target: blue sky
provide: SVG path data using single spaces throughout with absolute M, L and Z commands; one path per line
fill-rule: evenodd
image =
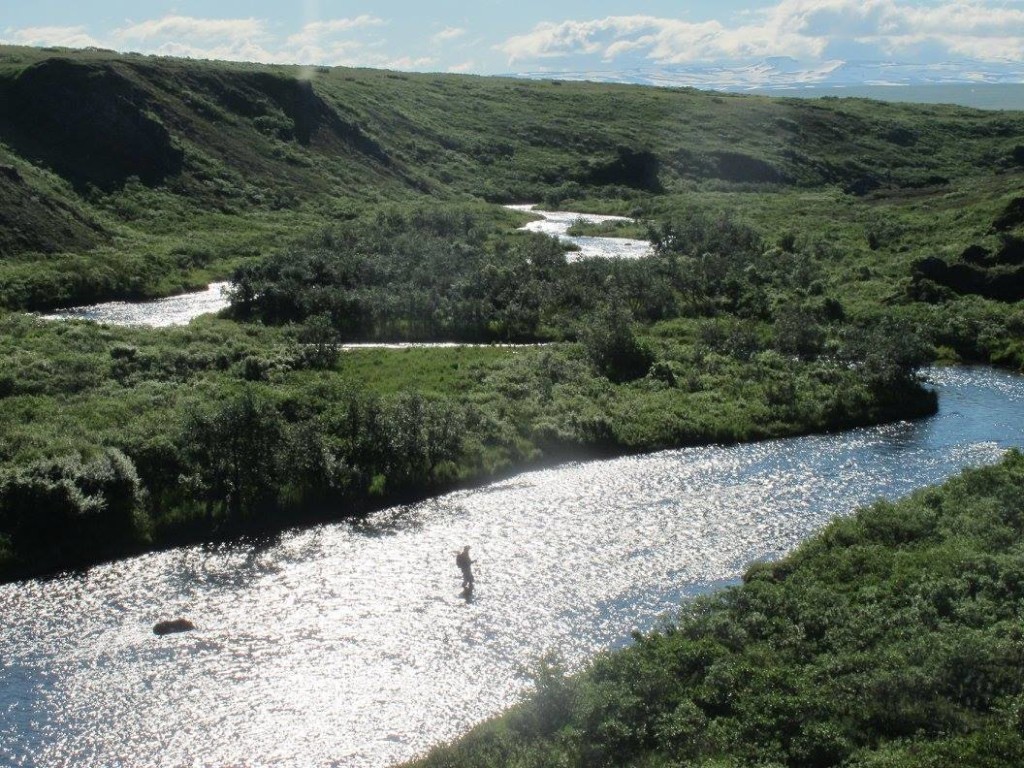
M 884 61 L 926 66 L 969 60 L 978 68 L 1024 64 L 1024 0 L 810 0 L 669 2 L 665 0 L 566 0 L 556 3 L 533 0 L 477 0 L 471 3 L 437 0 L 431 2 L 299 0 L 284 3 L 261 0 L 215 2 L 136 0 L 0 0 L 0 41 L 28 45 L 98 46 L 124 51 L 267 62 L 384 67 L 394 69 L 488 74 L 518 72 L 619 71 L 635 68 L 712 66 L 741 67 L 775 57 L 792 57 L 811 70 L 831 67 L 842 61 Z

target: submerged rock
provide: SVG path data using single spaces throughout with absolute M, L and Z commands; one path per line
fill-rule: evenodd
M 156 623 L 153 628 L 154 635 L 163 635 L 190 631 L 195 629 L 195 626 L 187 619 L 180 618 L 178 619 L 161 621 Z

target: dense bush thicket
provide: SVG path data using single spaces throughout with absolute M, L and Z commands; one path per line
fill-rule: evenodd
M 0 57 L 0 218 L 12 224 L 0 232 L 0 301 L 6 307 L 34 307 L 164 293 L 228 273 L 238 259 L 272 251 L 284 232 L 295 234 L 372 201 L 475 198 L 498 202 L 543 201 L 552 205 L 588 197 L 618 202 L 695 190 L 799 192 L 830 187 L 864 197 L 894 193 L 954 197 L 966 177 L 1002 178 L 1019 196 L 1019 147 L 1024 121 L 1016 112 L 874 102 L 860 99 L 805 100 L 582 82 L 551 82 L 334 68 L 321 70 L 122 55 L 107 52 L 2 47 Z M 871 228 L 873 247 L 884 245 L 887 230 Z
M 1019 114 L 841 100 L 818 102 L 718 96 L 694 91 L 331 69 L 300 83 L 284 71 L 87 52 L 59 53 L 6 48 L 0 57 L 0 91 L 35 84 L 36 111 L 61 113 L 60 88 L 93 71 L 100 86 L 84 96 L 96 106 L 35 134 L 14 115 L 0 115 L 0 217 L 14 223 L 0 234 L 0 306 L 28 308 L 164 295 L 235 272 L 234 322 L 205 320 L 188 329 L 156 332 L 38 324 L 22 316 L 0 315 L 0 578 L 93 561 L 143 547 L 335 516 L 559 456 L 772 437 L 918 415 L 936 406 L 914 379 L 917 366 L 937 354 L 1024 368 L 1024 326 L 1015 281 L 1021 241 Z M 1020 510 L 1022 463 L 1017 455 L 1003 466 L 837 524 L 785 562 L 752 570 L 743 588 L 696 603 L 677 624 L 573 679 L 543 667 L 538 698 L 431 764 L 879 766 L 1022 763 Z M 649 232 L 657 253 L 640 261 L 570 263 L 552 240 L 506 233 L 514 214 L 454 201 L 464 195 L 637 216 L 618 233 Z M 80 157 L 81 142 L 59 141 L 61 132 L 116 146 L 95 132 L 103 109 L 137 114 L 163 150 L 114 169 Z M 540 350 L 341 353 L 336 342 L 357 339 L 558 341 Z M 171 160 L 153 174 L 143 166 L 158 155 Z
M 304 245 L 240 267 L 234 275 L 233 316 L 268 323 L 308 322 L 313 317 L 332 326 L 339 339 L 501 341 L 530 341 L 576 337 L 591 318 L 585 317 L 612 301 L 629 310 L 637 320 L 650 321 L 677 315 L 676 298 L 661 264 L 651 260 L 630 261 L 602 260 L 568 263 L 563 248 L 551 238 L 530 234 L 498 235 L 492 223 L 469 207 L 450 206 L 427 208 L 391 208 L 368 219 L 349 222 L 324 231 Z
M 302 334 L 212 320 L 174 332 L 113 331 L 86 325 L 53 326 L 13 316 L 5 324 L 18 359 L 29 375 L 11 381 L 0 419 L 0 462 L 4 478 L 0 500 L 3 573 L 17 573 L 103 557 L 138 546 L 214 536 L 344 514 L 502 472 L 528 461 L 681 445 L 766 438 L 866 423 L 927 411 L 935 401 L 919 392 L 899 399 L 875 390 L 860 368 L 825 359 L 801 362 L 770 350 L 734 354 L 701 342 L 691 345 L 660 337 L 637 337 L 628 327 L 607 339 L 516 350 L 421 350 L 342 353 L 332 366 L 311 355 Z M 40 364 L 68 335 L 76 338 L 76 353 Z M 117 461 L 79 458 L 101 452 L 104 445 Z
M 880 502 L 830 526 L 781 561 L 751 567 L 740 586 L 689 603 L 671 626 L 637 638 L 633 647 L 599 657 L 581 676 L 565 677 L 547 664 L 534 697 L 502 718 L 483 725 L 455 746 L 438 749 L 418 766 L 627 766 L 684 765 L 717 766 L 867 767 L 1010 766 L 1024 762 L 1024 577 L 1019 546 L 1024 532 L 1024 455 L 1012 451 L 999 466 L 968 471 L 939 488 L 921 491 L 898 503 Z
M 807 361 L 826 356 L 864 365 L 864 372 L 882 388 L 907 389 L 914 372 L 932 354 L 915 323 L 906 317 L 899 321 L 884 315 L 859 324 L 847 318 L 836 287 L 828 284 L 828 260 L 812 245 L 769 246 L 759 229 L 728 214 L 698 209 L 672 215 L 649 227 L 655 255 L 639 260 L 591 259 L 569 263 L 555 241 L 537 236 L 500 236 L 472 208 L 451 206 L 429 209 L 387 209 L 370 220 L 354 221 L 322 233 L 312 244 L 245 265 L 236 272 L 233 316 L 275 324 L 306 323 L 312 339 L 454 339 L 464 341 L 578 339 L 584 342 L 598 370 L 617 382 L 645 376 L 656 358 L 652 350 L 635 339 L 634 322 L 644 325 L 676 318 L 719 318 L 726 321 L 704 325 L 704 340 L 713 348 L 747 356 L 769 348 Z
M 541 334 L 541 308 L 552 304 L 552 291 L 567 272 L 563 250 L 552 240 L 541 236 L 494 241 L 489 223 L 466 208 L 443 208 L 388 209 L 367 220 L 343 224 L 324 231 L 307 244 L 241 267 L 235 272 L 234 315 L 242 319 L 258 319 L 267 323 L 303 322 L 314 316 L 326 319 L 342 339 L 457 340 L 533 340 Z
M 78 456 L 39 461 L 18 468 L 0 471 L 0 534 L 9 548 L 20 553 L 30 553 L 47 564 L 72 564 L 88 562 L 144 542 L 148 534 L 148 519 L 143 503 L 143 488 L 133 462 L 119 450 L 108 448 L 86 461 Z

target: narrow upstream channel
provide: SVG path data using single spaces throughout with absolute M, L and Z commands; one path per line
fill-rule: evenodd
M 150 301 L 132 302 L 118 301 L 61 309 L 41 316 L 46 320 L 84 320 L 123 326 L 164 327 L 187 324 L 197 317 L 217 312 L 228 307 L 229 282 L 211 283 L 205 290 Z M 507 206 L 512 209 L 535 213 L 543 217 L 525 225 L 522 229 L 543 233 L 575 245 L 578 249 L 567 256 L 571 261 L 586 258 L 636 258 L 651 254 L 651 247 L 649 241 L 618 238 L 568 236 L 567 232 L 571 225 L 581 219 L 589 223 L 617 220 L 628 220 L 623 217 L 535 210 L 532 204 Z M 346 348 L 458 346 L 451 343 L 409 343 L 400 345 L 390 344 L 362 344 L 342 345 Z
M 1024 378 L 988 369 L 954 368 L 929 372 L 940 393 L 940 412 L 932 418 L 846 432 L 745 445 L 686 449 L 525 473 L 503 482 L 381 512 L 360 523 L 340 523 L 292 532 L 260 544 L 183 548 L 98 566 L 85 573 L 0 586 L 0 764 L 42 766 L 388 766 L 455 736 L 520 699 L 528 688 L 528 670 L 544 652 L 556 651 L 575 669 L 598 651 L 628 643 L 632 629 L 649 629 L 687 597 L 731 583 L 751 561 L 779 556 L 835 518 L 879 497 L 894 498 L 947 477 L 963 467 L 996 461 L 1006 447 L 1024 445 Z M 468 543 L 478 564 L 476 600 L 461 598 L 454 552 Z M 194 633 L 155 637 L 152 623 L 181 615 L 196 622 Z

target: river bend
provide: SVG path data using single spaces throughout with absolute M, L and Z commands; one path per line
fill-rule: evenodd
M 932 418 L 840 433 L 727 447 L 694 448 L 527 472 L 509 480 L 382 512 L 361 523 L 339 523 L 286 533 L 269 543 L 185 547 L 99 566 L 84 573 L 0 586 L 0 764 L 34 766 L 386 766 L 459 734 L 518 700 L 528 688 L 528 670 L 543 653 L 556 650 L 574 668 L 599 651 L 629 642 L 631 630 L 650 628 L 688 596 L 732 582 L 752 560 L 778 557 L 833 518 L 879 497 L 894 498 L 943 479 L 965 466 L 996 461 L 1006 447 L 1024 445 L 1024 378 L 985 369 L 953 368 L 930 372 L 940 394 L 940 412 Z M 472 603 L 461 599 L 454 552 L 468 543 L 477 561 L 477 597 Z M 192 633 L 155 637 L 151 630 L 154 621 L 185 615 L 199 627 Z

